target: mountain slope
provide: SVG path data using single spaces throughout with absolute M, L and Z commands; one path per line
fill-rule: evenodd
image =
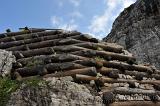
M 137 57 L 140 63 L 148 63 L 154 65 L 158 68 L 160 68 L 160 0 L 137 0 L 136 2 L 129 7 L 124 10 L 117 18 L 113 24 L 112 29 L 108 36 L 103 39 L 104 41 L 117 43 L 123 46 Z

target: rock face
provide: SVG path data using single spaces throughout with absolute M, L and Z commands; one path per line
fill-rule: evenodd
M 83 106 L 102 106 L 102 100 L 100 96 L 96 96 L 92 94 L 91 93 L 89 89 L 86 86 L 82 85 L 72 82 L 71 83 L 72 79 L 71 77 L 58 78 L 54 78 L 47 78 L 46 80 L 50 82 L 47 84 L 43 84 L 39 83 L 39 86 L 35 87 L 27 86 L 25 85 L 11 95 L 10 99 L 8 102 L 7 106 L 78 106 L 76 105 Z
M 0 76 L 3 77 L 9 75 L 12 68 L 12 63 L 15 62 L 15 58 L 13 54 L 12 56 L 12 52 L 10 51 L 11 52 L 3 50 L 0 49 Z
M 112 42 L 117 43 L 123 46 L 128 50 L 135 55 L 140 63 L 149 63 L 156 66 L 156 67 L 160 69 L 160 0 L 137 0 L 137 2 L 136 2 L 129 7 L 124 10 L 115 21 L 113 24 L 112 30 L 106 38 L 103 39 L 108 42 Z

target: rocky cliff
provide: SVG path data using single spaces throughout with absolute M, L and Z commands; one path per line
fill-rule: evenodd
M 156 66 L 158 68 L 160 68 L 160 0 L 137 0 L 136 2 L 124 10 L 117 18 L 113 24 L 111 32 L 104 39 L 105 41 L 110 42 L 118 43 L 118 44 L 122 45 L 128 50 L 135 55 L 140 63 L 144 63 L 148 64 L 149 63 Z

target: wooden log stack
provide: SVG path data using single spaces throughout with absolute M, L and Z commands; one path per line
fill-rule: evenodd
M 12 51 L 16 58 L 16 63 L 13 64 L 13 68 L 11 73 L 12 79 L 21 79 L 32 76 L 53 77 L 59 77 L 72 76 L 75 82 L 89 84 L 94 81 L 94 85 L 98 90 L 99 94 L 101 94 L 103 99 L 103 103 L 113 106 L 126 106 L 145 105 L 150 106 L 155 105 L 160 106 L 160 72 L 151 66 L 140 65 L 136 64 L 136 58 L 125 50 L 122 46 L 112 43 L 108 43 L 100 41 L 90 36 L 76 31 L 52 30 L 49 31 L 44 29 L 33 29 L 31 30 L 16 32 L 11 32 L 0 34 L 0 49 L 4 49 L 10 51 Z

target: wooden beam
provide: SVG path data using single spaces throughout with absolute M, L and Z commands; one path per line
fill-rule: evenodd
M 17 59 L 22 58 L 24 57 L 19 57 L 18 55 L 19 53 L 23 55 L 25 57 L 29 57 L 39 55 L 45 55 L 54 54 L 55 53 L 54 49 L 50 47 L 45 47 L 47 48 L 36 49 L 25 51 L 17 51 L 12 53 L 16 56 Z
M 44 73 L 45 74 L 50 73 L 54 73 L 56 71 L 70 70 L 75 69 L 85 68 L 85 66 L 84 66 L 70 62 L 66 62 L 62 63 L 52 63 L 44 65 L 37 65 L 25 67 L 16 69 L 15 71 L 19 73 L 22 77 L 31 76 L 42 74 L 41 75 Z
M 78 51 L 71 53 L 74 54 L 82 56 L 91 57 L 95 57 L 96 56 L 97 57 L 98 56 L 104 59 L 109 60 L 107 59 L 113 60 L 126 61 L 130 61 L 128 60 L 132 61 L 136 61 L 135 57 L 124 55 L 116 53 L 104 51 L 92 50 L 85 50 L 81 51 Z M 76 44 L 77 47 L 80 43 L 78 45 Z
M 12 32 L 0 34 L 0 38 L 5 38 L 3 37 L 10 36 L 8 37 L 13 36 L 20 35 L 24 34 L 33 33 L 46 31 L 43 29 L 31 29 L 33 30 L 28 30 L 16 32 Z
M 75 69 L 67 71 L 59 72 L 52 74 L 48 74 L 44 76 L 45 78 L 48 77 L 59 77 L 72 76 L 76 74 L 81 74 L 85 75 L 96 76 L 97 74 L 96 68 L 92 67 L 86 67 L 88 68 L 76 69 Z
M 160 102 L 144 101 L 124 101 L 122 102 L 115 102 L 109 105 L 110 106 L 160 106 Z
M 84 81 L 99 80 L 104 83 L 132 83 L 136 82 L 142 84 L 160 84 L 160 81 L 159 80 L 153 81 L 155 80 L 145 80 L 141 81 L 135 80 L 121 79 L 116 79 L 104 77 L 97 78 L 97 77 L 90 76 L 84 75 L 76 75 L 76 79 Z
M 58 45 L 69 45 L 77 43 L 82 43 L 83 41 L 78 40 L 70 38 L 65 38 L 67 39 L 59 38 L 61 39 L 56 39 L 44 41 L 34 43 L 26 44 L 18 46 L 11 47 L 6 49 L 6 50 L 13 51 L 18 51 L 25 50 L 25 46 L 28 46 L 29 49 L 35 49 L 47 47 L 50 47 Z
M 153 73 L 153 71 L 150 67 L 139 65 L 130 65 L 126 63 L 122 62 L 112 61 L 103 61 L 103 65 L 106 67 L 112 68 L 116 68 L 122 70 L 134 70 L 142 72 Z

